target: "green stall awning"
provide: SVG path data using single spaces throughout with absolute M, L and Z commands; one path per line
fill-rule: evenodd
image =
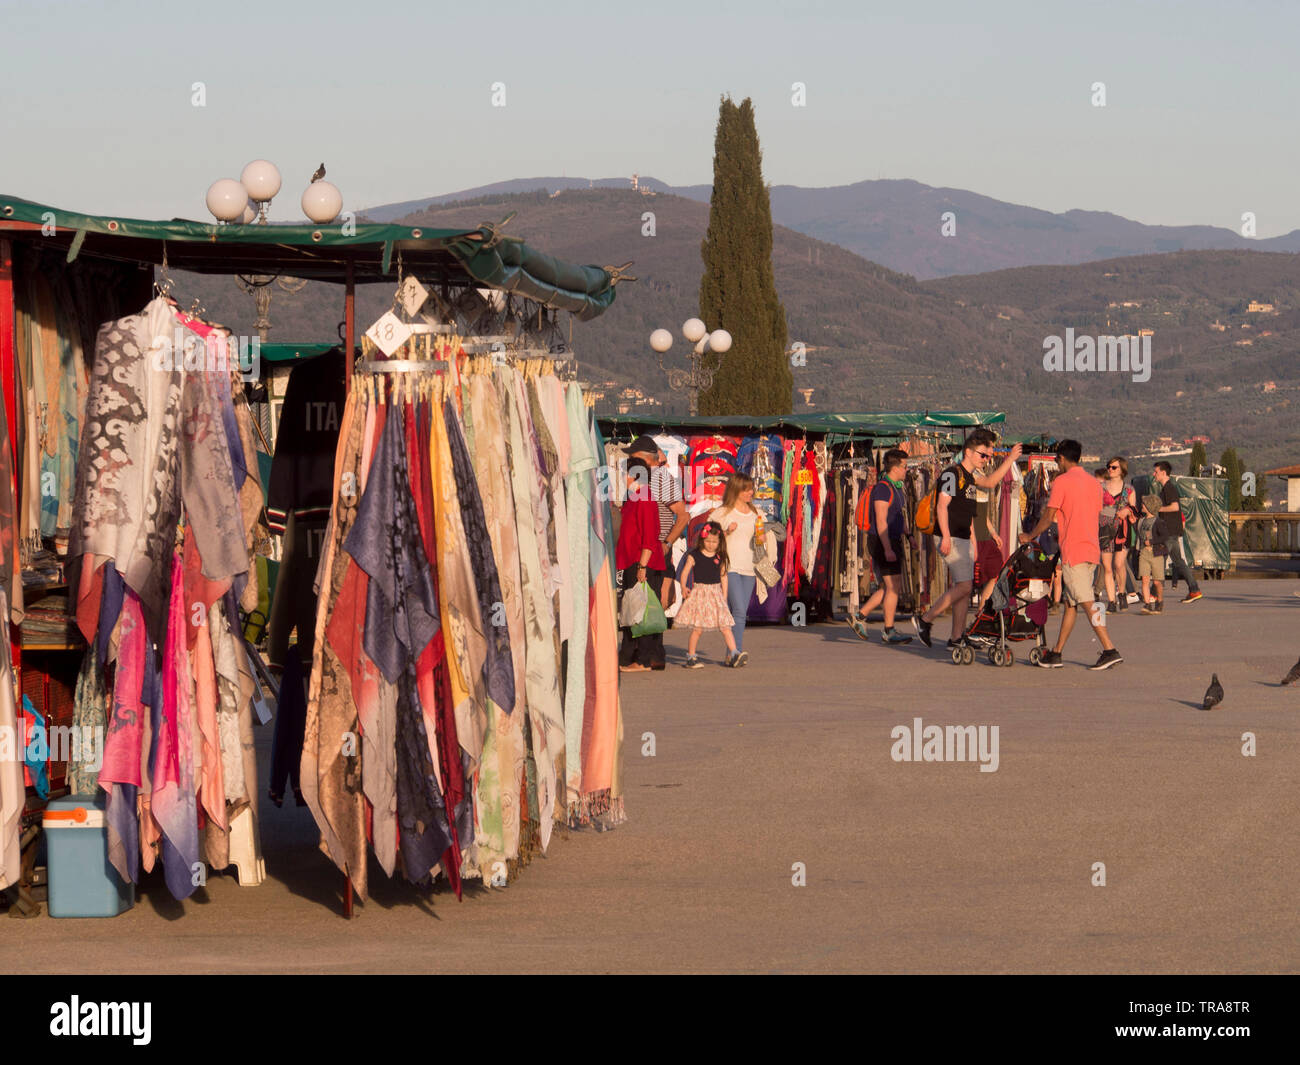
M 399 260 L 404 274 L 413 274 L 428 283 L 460 287 L 480 286 L 507 291 L 590 321 L 614 303 L 617 274 L 600 266 L 568 264 L 498 232 L 499 224 L 486 223 L 469 230 L 436 229 L 377 223 L 258 225 L 220 225 L 181 219 L 157 221 L 83 214 L 0 194 L 0 236 L 31 240 L 66 251 L 69 262 L 80 255 L 159 266 L 208 274 L 278 274 L 334 283 L 345 283 L 350 265 L 355 283 L 396 283 Z
M 656 417 L 640 414 L 597 416 L 603 428 L 650 429 L 660 428 L 680 430 L 743 429 L 756 431 L 775 430 L 841 437 L 883 437 L 903 435 L 910 431 L 936 431 L 969 429 L 1005 422 L 1005 413 L 993 411 L 954 412 L 950 411 L 925 411 L 921 412 L 859 412 L 772 416 L 676 416 Z

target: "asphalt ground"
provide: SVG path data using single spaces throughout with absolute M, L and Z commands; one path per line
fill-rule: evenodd
M 1107 672 L 1088 671 L 1100 650 L 1081 619 L 1057 671 L 1029 667 L 1021 644 L 1015 667 L 954 666 L 941 649 L 861 641 L 844 624 L 751 628 L 745 640 L 752 662 L 742 669 L 683 670 L 685 632 L 669 632 L 666 672 L 624 676 L 628 822 L 611 832 L 569 831 L 505 889 L 421 892 L 372 868 L 373 895 L 349 923 L 340 916 L 341 877 L 317 848 L 315 825 L 306 809 L 262 807 L 262 839 L 269 879 L 254 889 L 217 874 L 190 901 L 174 903 L 157 875 L 145 882 L 133 910 L 108 920 L 0 919 L 0 973 L 460 972 L 1066 972 L 1188 973 L 1293 972 L 1300 968 L 1300 687 L 1277 684 L 1300 653 L 1300 604 L 1295 580 L 1209 581 L 1199 604 L 1169 603 L 1162 618 L 1127 613 L 1110 618 L 1110 631 L 1126 662 Z M 998 726 L 998 769 L 981 773 L 978 761 L 895 761 L 893 729 L 917 718 L 927 725 Z M 1211 713 L 1199 709 L 1213 671 L 1227 695 Z M 721 660 L 721 637 L 705 636 L 701 654 Z M 259 729 L 260 765 L 268 766 L 270 729 Z M 935 625 L 936 644 L 948 636 L 945 618 Z

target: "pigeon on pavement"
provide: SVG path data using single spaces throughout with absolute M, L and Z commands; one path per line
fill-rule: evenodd
M 1294 683 L 1300 679 L 1300 659 L 1296 663 L 1282 680 L 1281 685 L 1285 686 Z
M 1217 677 L 1217 674 L 1212 674 L 1212 681 L 1204 696 L 1202 709 L 1206 711 L 1210 710 L 1223 701 L 1224 695 L 1224 691 Z

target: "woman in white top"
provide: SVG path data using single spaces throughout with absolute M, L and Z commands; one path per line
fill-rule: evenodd
M 743 474 L 732 474 L 727 481 L 722 504 L 709 514 L 709 519 L 720 524 L 726 536 L 729 563 L 727 604 L 734 620 L 733 633 L 737 652 L 734 666 L 744 666 L 749 658 L 742 648 L 748 610 L 755 590 L 756 581 L 752 541 L 760 516 L 752 502 L 755 492 L 754 480 Z

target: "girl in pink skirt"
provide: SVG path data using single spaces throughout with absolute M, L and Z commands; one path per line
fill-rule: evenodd
M 702 668 L 702 664 L 695 655 L 702 631 L 721 629 L 728 651 L 726 666 L 733 667 L 743 664 L 744 653 L 737 654 L 732 631 L 734 620 L 727 603 L 727 561 L 726 541 L 719 523 L 711 520 L 702 527 L 696 546 L 685 558 L 680 576 L 681 586 L 687 590 L 674 622 L 675 626 L 688 626 L 692 630 L 688 640 L 688 658 L 684 668 Z

